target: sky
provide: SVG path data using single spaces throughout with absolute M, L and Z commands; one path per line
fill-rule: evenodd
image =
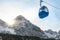
M 32 23 L 35 25 L 36 25 L 42 29 L 43 30 L 52 29 L 54 31 L 59 31 L 60 29 L 60 6 L 59 3 L 60 5 L 60 0 L 42 0 L 46 2 L 48 2 L 46 3 L 44 3 L 43 1 L 42 5 L 44 5 L 48 7 L 49 11 L 49 16 L 43 19 L 39 18 L 38 14 L 39 12 L 39 7 L 40 9 L 39 2 L 41 0 L 0 0 L 0 19 L 1 19 L 8 23 L 8 24 L 12 24 L 11 23 L 15 17 L 19 16 L 17 15 L 22 15 L 23 16 L 27 19 Z M 59 8 L 58 9 L 51 6 L 52 5 L 54 6 Z M 48 3 L 50 3 L 48 4 L 47 3 Z M 49 4 L 50 4 L 52 4 L 50 5 Z

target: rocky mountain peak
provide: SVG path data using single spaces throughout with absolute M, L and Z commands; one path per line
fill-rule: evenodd
M 37 26 L 31 23 L 30 21 L 23 17 L 23 16 L 20 15 L 18 16 L 14 19 L 16 21 L 15 24 L 11 27 L 6 26 L 6 23 L 3 20 L 0 20 L 0 33 L 16 34 L 16 35 L 21 35 L 21 36 L 35 36 L 40 38 L 47 38 L 47 36 L 44 34 L 44 32 Z M 5 26 L 6 26 L 6 27 Z M 4 28 L 5 27 L 5 28 Z
M 24 36 L 34 36 L 42 38 L 47 37 L 41 29 L 37 26 L 33 24 L 25 18 L 22 16 L 20 15 L 16 17 L 15 20 L 17 21 L 15 25 L 13 27 L 15 30 L 16 34 Z
M 14 19 L 17 20 L 21 20 L 19 21 L 26 20 L 22 15 L 21 15 L 18 16 Z

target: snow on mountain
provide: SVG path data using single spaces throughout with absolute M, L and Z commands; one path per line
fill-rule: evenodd
M 34 36 L 42 38 L 51 38 L 60 39 L 60 30 L 59 32 L 53 31 L 49 29 L 49 30 L 42 31 L 39 27 L 33 24 L 22 16 L 21 15 L 17 16 L 14 20 L 15 20 L 15 24 L 13 25 L 11 26 L 13 27 L 8 27 L 7 23 L 0 19 L 0 33 L 4 33 L 7 34 L 5 33 L 10 34 L 14 34 L 24 36 Z
M 56 36 L 56 35 L 48 33 L 45 32 L 45 33 L 48 37 L 49 38 L 55 38 Z
M 20 15 L 18 16 L 13 20 L 15 20 L 15 24 L 13 25 L 11 26 L 13 27 L 8 27 L 7 23 L 0 19 L 0 33 L 2 33 L 7 34 L 5 33 L 10 34 L 14 34 L 24 36 L 34 36 L 42 38 L 51 38 L 60 39 L 60 30 L 58 33 L 49 29 L 49 30 L 42 31 L 39 27 L 33 24 L 22 16 Z
M 42 38 L 47 38 L 47 37 L 41 29 L 35 25 L 34 26 L 31 22 L 30 24 L 30 21 L 29 21 L 22 16 L 20 15 L 16 17 L 15 20 L 16 21 L 14 25 L 11 26 L 13 27 L 8 27 L 7 23 L 0 19 L 0 33 L 2 33 L 7 34 L 5 33 L 10 34 L 14 34 L 24 36 L 34 36 Z
M 7 27 L 9 26 L 7 25 L 5 21 L 4 23 L 4 21 L 0 19 L 0 33 L 4 33 L 13 34 L 17 34 L 13 31 L 15 30 Z
M 28 36 L 34 36 L 42 38 L 47 38 L 47 37 L 41 29 L 35 25 L 34 25 L 29 21 L 22 16 L 20 15 L 15 18 L 16 23 L 13 25 L 13 29 L 14 28 L 17 35 Z
M 50 38 L 56 38 L 57 34 L 57 32 L 56 31 L 52 31 L 50 28 L 49 30 L 45 30 L 44 33 Z
M 49 38 L 55 38 L 56 40 L 60 40 L 60 31 L 56 32 L 57 31 L 52 31 L 50 28 L 49 30 L 45 30 L 44 32 L 48 37 Z

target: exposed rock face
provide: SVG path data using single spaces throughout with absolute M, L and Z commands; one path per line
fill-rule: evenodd
M 13 29 L 14 28 L 17 35 L 28 36 L 34 36 L 42 38 L 47 38 L 47 37 L 41 29 L 35 25 L 33 25 L 30 21 L 26 20 L 23 16 L 20 15 L 15 18 L 16 24 L 13 25 Z

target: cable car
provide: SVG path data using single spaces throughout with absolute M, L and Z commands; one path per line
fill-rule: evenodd
M 39 10 L 39 17 L 42 19 L 48 16 L 49 14 L 48 8 L 46 6 L 42 6 Z
M 40 6 L 41 8 L 39 10 L 39 14 L 38 15 L 40 16 L 38 17 L 42 19 L 45 18 L 49 15 L 49 11 L 47 7 L 45 6 L 41 6 L 43 1 L 41 0 L 40 2 Z

